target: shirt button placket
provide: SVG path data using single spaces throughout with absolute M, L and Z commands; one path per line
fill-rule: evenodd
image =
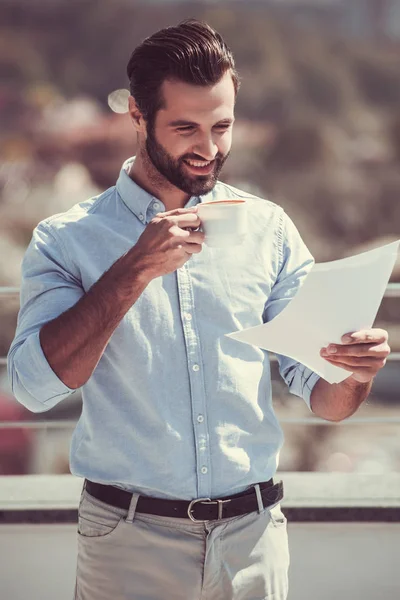
M 181 317 L 187 353 L 191 391 L 192 411 L 194 426 L 198 480 L 198 497 L 208 497 L 210 493 L 209 458 L 209 448 L 207 427 L 205 416 L 205 403 L 204 384 L 202 377 L 200 347 L 194 311 L 192 286 L 188 264 L 177 271 L 178 290 L 181 309 Z

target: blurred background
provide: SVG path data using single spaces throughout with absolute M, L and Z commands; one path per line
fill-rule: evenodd
M 21 261 L 36 223 L 114 185 L 123 160 L 135 154 L 135 136 L 121 99 L 110 93 L 128 88 L 125 67 L 133 48 L 154 31 L 193 16 L 207 21 L 221 33 L 234 52 L 242 83 L 237 105 L 232 154 L 220 179 L 281 204 L 291 216 L 318 262 L 338 259 L 400 238 L 400 3 L 396 0 L 233 0 L 227 2 L 150 0 L 0 0 L 0 287 L 0 445 L 0 474 L 68 473 L 69 442 L 73 425 L 80 415 L 81 401 L 79 392 L 47 413 L 31 414 L 14 401 L 7 382 L 5 358 L 15 330 Z M 301 399 L 288 395 L 273 363 L 275 406 L 286 436 L 279 469 L 286 471 L 399 472 L 400 370 L 398 361 L 390 361 L 376 379 L 371 397 L 352 421 L 331 425 L 314 419 Z M 400 294 L 384 298 L 376 324 L 389 330 L 392 350 L 400 353 Z M 391 282 L 400 282 L 400 263 L 396 264 Z

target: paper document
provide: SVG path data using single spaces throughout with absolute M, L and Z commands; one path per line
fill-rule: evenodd
M 344 259 L 314 265 L 297 294 L 279 315 L 267 323 L 229 334 L 228 337 L 292 358 L 308 367 L 330 383 L 338 383 L 351 376 L 350 372 L 330 364 L 320 356 L 320 349 L 331 343 L 341 343 L 341 338 L 344 334 L 372 327 L 396 260 L 400 240 L 376 249 Z

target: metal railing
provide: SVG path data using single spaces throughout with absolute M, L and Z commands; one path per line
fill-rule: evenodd
M 0 287 L 0 296 L 12 296 L 14 297 L 19 296 L 19 288 L 15 287 L 6 287 L 2 286 L 4 287 Z
M 353 417 L 337 423 L 320 419 L 316 417 L 309 417 L 305 418 L 279 418 L 280 423 L 290 425 L 334 425 L 385 424 L 400 424 L 400 417 Z M 15 429 L 17 428 L 43 430 L 56 429 L 73 429 L 76 425 L 77 421 L 73 420 L 39 420 L 37 421 L 14 421 L 0 422 L 0 430 L 5 429 Z M 385 298 L 400 298 L 400 283 L 392 283 L 388 285 L 384 295 Z M 11 287 L 0 287 L 0 298 L 8 296 L 15 297 L 19 296 L 19 288 Z M 388 361 L 400 361 L 400 352 L 393 352 L 388 356 Z M 0 357 L 0 366 L 8 364 L 6 357 Z M 270 356 L 273 362 L 277 360 L 275 356 Z
M 338 426 L 378 424 L 391 425 L 400 425 L 400 417 L 352 417 L 340 422 L 329 421 L 316 417 L 290 418 L 280 417 L 278 423 L 288 425 L 315 425 Z M 74 429 L 77 423 L 75 420 L 68 419 L 64 420 L 54 420 L 48 421 L 44 420 L 32 421 L 12 421 L 0 422 L 0 430 L 11 429 L 53 430 L 62 429 Z

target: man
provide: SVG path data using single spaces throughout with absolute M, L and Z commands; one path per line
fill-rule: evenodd
M 34 412 L 46 411 L 82 386 L 83 411 L 72 438 L 71 471 L 86 480 L 79 508 L 76 598 L 83 600 L 193 600 L 286 599 L 289 558 L 285 518 L 281 512 L 282 484 L 273 482 L 283 436 L 272 407 L 268 353 L 224 336 L 230 332 L 274 318 L 293 297 L 312 266 L 312 259 L 292 222 L 280 207 L 219 182 L 217 177 L 230 151 L 236 94 L 240 85 L 231 53 L 219 35 L 205 24 L 192 20 L 154 34 L 134 50 L 128 65 L 131 93 L 129 112 L 138 140 L 137 156 L 124 164 L 116 185 L 99 196 L 38 224 L 24 260 L 20 312 L 16 336 L 9 353 L 9 372 L 16 397 Z M 374 376 L 388 356 L 387 333 L 380 330 L 356 332 L 352 338 L 321 352 L 325 359 L 350 371 L 347 381 L 331 386 L 305 367 L 286 357 L 279 357 L 281 373 L 292 393 L 302 396 L 315 414 L 335 422 L 351 415 L 367 396 Z M 250 227 L 245 243 L 228 251 L 205 247 L 196 207 L 200 201 L 247 197 Z

